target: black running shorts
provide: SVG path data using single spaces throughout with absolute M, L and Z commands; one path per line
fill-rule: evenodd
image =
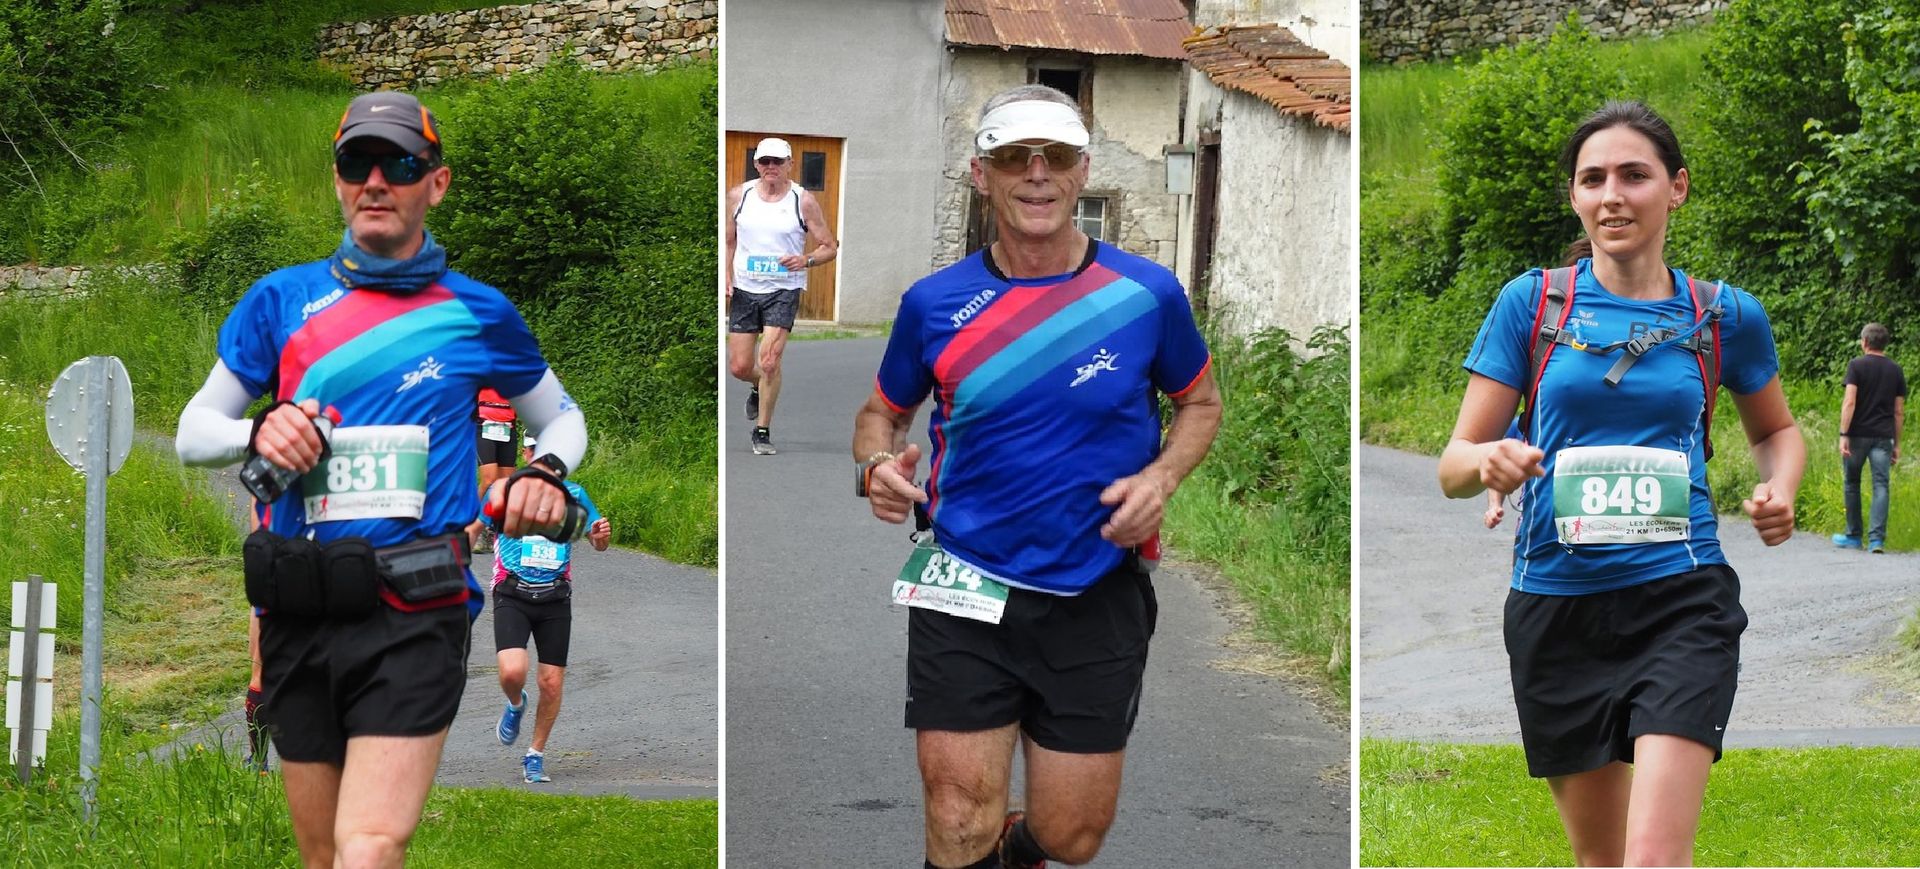
M 1002 620 L 998 625 L 918 608 L 909 609 L 907 728 L 962 731 L 987 730 L 1015 723 L 1041 747 L 1058 752 L 1106 753 L 1124 750 L 1137 715 L 1150 639 L 1157 621 L 1157 601 L 1148 575 L 1132 555 L 1079 596 L 1069 597 L 1012 589 Z
M 424 736 L 446 729 L 455 717 L 465 684 L 469 629 L 466 607 L 456 605 L 407 614 L 382 604 L 362 619 L 343 621 L 293 618 L 269 613 L 260 618 L 264 700 L 258 711 L 282 757 L 289 761 L 343 764 L 348 738 L 371 735 Z
M 1545 778 L 1594 770 L 1614 761 L 1633 762 L 1635 738 L 1649 734 L 1676 735 L 1710 747 L 1718 761 L 1734 698 L 1739 664 L 1739 639 L 1749 620 L 1740 604 L 1738 575 L 1727 565 L 1711 565 L 1683 574 L 1614 591 L 1578 596 L 1556 596 L 1510 591 L 1505 607 L 1505 638 L 1529 775 Z
M 571 614 L 571 599 L 539 603 L 531 603 L 499 594 L 494 596 L 494 634 L 497 652 L 515 648 L 525 649 L 531 637 L 534 643 L 539 663 L 562 667 L 566 667 L 570 640 Z
M 518 437 L 511 437 L 507 442 L 491 440 L 481 435 L 476 435 L 477 442 L 478 464 L 483 466 L 491 464 L 511 469 L 517 467 L 518 459 L 515 443 Z M 513 436 L 517 434 L 517 423 L 511 426 Z
M 776 327 L 791 330 L 795 323 L 802 289 L 778 290 L 766 293 L 752 293 L 733 287 L 729 302 L 729 328 L 731 333 L 762 333 L 766 327 Z

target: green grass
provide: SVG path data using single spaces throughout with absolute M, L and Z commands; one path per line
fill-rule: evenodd
M 718 543 L 714 517 L 718 516 L 716 448 L 710 426 L 682 424 L 683 431 L 654 433 L 648 438 L 596 435 L 578 479 L 613 526 L 615 542 L 630 544 L 644 540 L 644 548 L 667 559 L 686 564 L 718 566 Z
M 29 786 L 20 786 L 11 769 L 0 780 L 0 832 L 10 846 L 0 857 L 0 866 L 42 867 L 143 866 L 297 867 L 298 857 L 278 774 L 261 775 L 244 770 L 235 755 L 218 744 L 194 743 L 161 762 L 148 758 L 129 737 L 110 699 L 97 795 L 98 824 L 89 834 L 81 821 L 76 716 L 59 718 L 49 741 L 47 763 Z M 639 801 L 620 796 L 573 797 L 512 790 L 434 788 L 409 851 L 411 866 L 523 866 L 528 842 L 539 842 L 539 852 L 555 865 L 594 867 L 717 867 L 718 813 L 715 800 Z
M 1695 858 L 1702 866 L 1920 866 L 1920 841 L 1911 834 L 1920 824 L 1920 750 L 1880 748 L 1732 749 L 1713 770 L 1703 808 Z M 1360 864 L 1368 866 L 1512 866 L 1567 865 L 1572 858 L 1545 784 L 1528 778 L 1519 746 L 1431 744 L 1367 739 L 1361 740 Z
M 1350 690 L 1349 493 L 1348 355 L 1344 338 L 1326 344 L 1327 333 L 1315 338 L 1316 357 L 1304 358 L 1284 334 L 1273 333 L 1249 341 L 1216 335 L 1210 338 L 1225 411 L 1211 454 L 1168 502 L 1164 527 L 1166 544 L 1180 557 L 1201 559 L 1217 567 L 1251 609 L 1256 635 L 1277 647 L 1294 671 L 1330 687 L 1343 703 Z

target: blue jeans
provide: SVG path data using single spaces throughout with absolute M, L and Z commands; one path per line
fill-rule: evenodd
M 1867 540 L 1885 541 L 1889 498 L 1889 482 L 1892 459 L 1892 438 L 1852 437 L 1850 441 L 1850 456 L 1843 457 L 1843 473 L 1846 516 L 1846 534 L 1855 538 L 1861 535 L 1861 510 L 1860 473 L 1863 465 L 1871 464 L 1872 495 Z

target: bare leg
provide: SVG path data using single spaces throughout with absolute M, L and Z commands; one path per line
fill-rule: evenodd
M 538 680 L 539 694 L 536 712 L 535 729 L 531 747 L 534 751 L 544 753 L 548 738 L 561 708 L 565 673 L 565 667 L 542 663 L 538 667 Z M 524 650 L 522 666 L 524 674 Z
M 759 349 L 758 358 L 760 373 L 760 398 L 758 426 L 770 428 L 782 382 L 783 352 L 790 330 L 781 327 L 767 326 Z
M 282 760 L 283 785 L 288 804 L 290 817 L 304 866 L 308 869 L 325 869 L 335 863 L 334 837 L 335 814 L 341 782 L 342 768 L 329 763 L 315 762 L 292 762 Z
M 346 764 L 340 778 L 338 809 L 334 830 L 339 866 L 345 869 L 403 867 L 407 845 L 417 826 L 435 774 L 446 735 L 445 729 L 428 737 L 364 736 L 348 740 Z
M 1578 866 L 1619 866 L 1623 864 L 1627 825 L 1628 803 L 1633 783 L 1633 770 L 1624 763 L 1614 762 L 1595 770 L 1571 775 L 1549 778 L 1548 783 Z
M 759 376 L 755 363 L 755 343 L 759 336 L 755 333 L 728 333 L 728 370 L 732 377 L 754 386 L 758 386 Z
M 528 651 L 524 648 L 509 648 L 497 652 L 499 683 L 509 703 L 516 705 L 520 703 L 525 686 L 528 664 Z
M 1647 734 L 1635 740 L 1635 769 L 1631 785 L 1631 800 L 1625 827 L 1625 866 L 1692 866 L 1695 840 L 1705 791 L 1714 755 L 1710 747 L 1677 735 Z
M 1026 823 L 1036 842 L 1057 862 L 1075 866 L 1092 861 L 1098 853 L 1113 822 L 1122 778 L 1124 751 L 1100 754 L 1077 754 L 1052 751 L 1024 739 L 1027 779 Z
M 1017 724 L 989 730 L 964 732 L 925 730 L 917 731 L 917 747 L 925 808 L 926 859 L 937 866 L 960 867 L 975 863 L 991 851 L 1004 820 Z

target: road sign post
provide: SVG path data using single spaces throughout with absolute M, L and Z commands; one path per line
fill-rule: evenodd
M 80 772 L 86 817 L 93 819 L 100 749 L 104 591 L 106 478 L 122 466 L 131 448 L 133 413 L 131 386 L 124 366 L 116 356 L 91 356 L 71 364 L 55 382 L 49 394 L 46 409 L 47 434 L 62 457 L 86 478 L 85 548 L 83 582 L 83 639 L 81 705 Z

